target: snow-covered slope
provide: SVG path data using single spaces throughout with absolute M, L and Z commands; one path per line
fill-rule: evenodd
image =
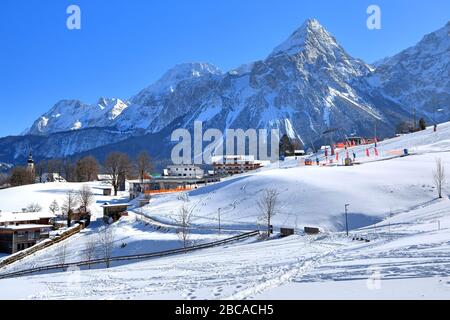
M 316 237 L 297 235 L 283 239 L 238 243 L 182 255 L 115 266 L 110 269 L 76 271 L 44 274 L 0 281 L 0 298 L 57 299 L 239 299 L 267 298 L 274 299 L 395 299 L 448 299 L 450 291 L 450 234 L 449 188 L 444 188 L 446 199 L 438 200 L 432 184 L 432 172 L 436 158 L 442 158 L 448 173 L 450 160 L 450 122 L 441 126 L 437 134 L 430 128 L 426 131 L 393 139 L 380 143 L 381 155 L 354 167 L 321 167 L 317 168 L 293 167 L 294 163 L 282 168 L 271 167 L 264 170 L 233 178 L 189 193 L 190 205 L 196 205 L 194 230 L 217 225 L 217 208 L 222 208 L 222 225 L 226 230 L 230 227 L 254 228 L 256 218 L 255 203 L 264 187 L 276 188 L 280 193 L 280 206 L 274 221 L 275 226 L 301 227 L 306 226 L 319 226 L 327 231 Z M 121 254 L 121 242 L 128 243 L 130 252 L 142 252 L 176 244 L 174 234 L 157 231 L 135 221 L 132 216 L 115 225 L 119 234 L 115 254 Z M 151 204 L 142 211 L 152 217 L 171 223 L 175 209 L 181 205 L 178 194 L 152 198 Z M 69 240 L 70 260 L 75 260 L 83 255 L 83 243 L 99 230 L 94 224 L 91 229 Z M 66 184 L 28 186 L 27 198 L 38 197 L 41 188 L 45 199 L 52 199 L 68 188 Z M 41 252 L 7 269 L 13 270 L 55 262 L 53 252 Z M 350 203 L 350 238 L 335 230 L 343 230 L 344 217 L 342 212 L 346 203 Z M 16 197 L 18 202 L 7 209 L 20 206 L 18 194 L 0 190 L 0 204 Z M 393 154 L 405 147 L 418 154 L 403 158 L 389 159 Z M 353 236 L 371 241 L 352 241 Z M 214 238 L 212 234 L 206 234 L 201 239 Z M 98 197 L 98 202 L 106 201 Z
M 280 207 L 273 221 L 276 227 L 290 227 L 318 226 L 331 231 L 341 230 L 345 227 L 344 204 L 351 203 L 350 224 L 353 228 L 365 226 L 383 220 L 389 210 L 407 210 L 417 205 L 433 200 L 436 196 L 432 175 L 437 157 L 443 158 L 448 171 L 450 160 L 450 123 L 441 126 L 437 134 L 430 128 L 426 131 L 381 142 L 378 147 L 379 157 L 375 157 L 373 147 L 370 148 L 371 157 L 366 157 L 366 147 L 359 147 L 349 150 L 350 154 L 354 151 L 362 164 L 354 167 L 298 167 L 296 162 L 280 169 L 275 165 L 259 172 L 231 178 L 218 184 L 194 191 L 189 194 L 190 202 L 195 209 L 195 222 L 201 224 L 216 225 L 219 207 L 222 215 L 221 220 L 223 224 L 236 227 L 245 225 L 251 228 L 256 226 L 260 215 L 257 202 L 266 187 L 276 189 L 280 194 Z M 183 202 L 177 196 L 156 197 L 146 210 L 146 214 L 165 221 L 170 221 L 170 217 L 174 215 Z M 409 157 L 386 160 L 403 153 L 405 148 L 418 155 Z M 341 151 L 341 160 L 346 152 Z

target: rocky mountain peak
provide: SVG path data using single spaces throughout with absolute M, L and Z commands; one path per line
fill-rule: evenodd
M 270 56 L 275 56 L 280 54 L 295 55 L 305 50 L 318 49 L 323 49 L 323 47 L 339 47 L 334 37 L 315 19 L 309 19 L 302 24 L 289 38 L 274 49 Z

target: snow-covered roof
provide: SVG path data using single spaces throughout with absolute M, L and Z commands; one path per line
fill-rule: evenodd
M 101 206 L 101 207 L 105 208 L 112 207 L 124 207 L 124 206 L 128 207 L 132 206 L 132 204 L 126 203 L 122 203 L 112 204 L 106 203 Z
M 52 228 L 52 226 L 50 225 L 29 224 L 28 224 L 23 224 L 19 225 L 14 225 L 4 226 L 0 226 L 0 230 L 13 230 L 15 231 L 20 230 L 39 229 L 45 229 Z
M 108 174 L 98 174 L 97 177 L 99 181 L 112 180 L 112 175 Z
M 38 221 L 41 219 L 53 218 L 57 217 L 54 214 L 45 212 L 0 212 L 0 223 L 3 223 L 12 222 L 12 223 L 24 221 Z

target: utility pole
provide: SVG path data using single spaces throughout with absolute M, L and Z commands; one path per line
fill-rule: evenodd
M 351 204 L 347 204 L 345 205 L 345 209 L 346 225 L 346 233 L 347 237 L 349 236 L 349 232 L 348 219 L 348 208 L 350 205 Z
M 414 113 L 413 111 L 414 119 L 414 130 L 418 129 L 417 128 L 417 119 L 416 112 L 416 108 L 414 105 Z
M 374 135 L 374 138 L 375 148 L 377 148 L 377 119 L 375 119 Z
M 219 208 L 218 210 L 218 214 L 219 230 L 219 234 L 221 234 L 221 208 Z

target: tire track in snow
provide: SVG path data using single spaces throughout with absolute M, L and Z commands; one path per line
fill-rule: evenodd
M 253 286 L 243 290 L 235 293 L 230 296 L 223 299 L 224 300 L 243 300 L 250 299 L 255 296 L 260 294 L 267 290 L 275 288 L 292 281 L 292 280 L 309 272 L 317 266 L 320 265 L 321 260 L 329 256 L 334 254 L 339 249 L 335 248 L 334 249 L 327 251 L 324 253 L 308 259 L 306 259 L 294 265 L 293 264 L 293 268 L 286 272 L 273 278 Z M 320 244 L 323 246 L 326 244 Z

